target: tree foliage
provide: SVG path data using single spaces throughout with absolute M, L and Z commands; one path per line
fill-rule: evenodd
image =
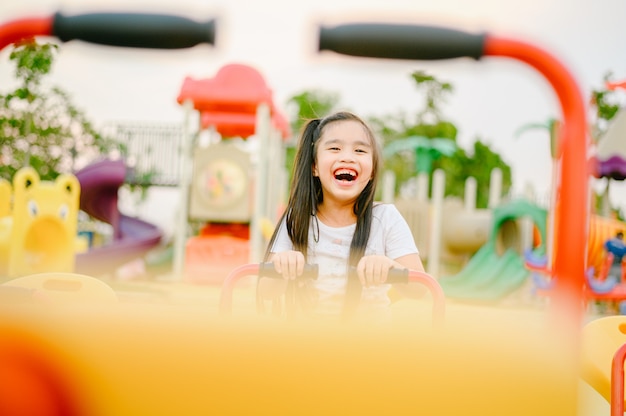
M 406 148 L 384 157 L 385 169 L 393 171 L 396 177 L 396 192 L 403 183 L 417 175 L 419 166 L 432 166 L 431 174 L 436 169 L 443 169 L 446 174 L 446 186 L 445 195 L 463 197 L 467 178 L 474 177 L 477 182 L 477 207 L 482 208 L 487 206 L 492 168 L 501 168 L 503 183 L 502 193 L 507 193 L 511 185 L 511 170 L 508 164 L 483 141 L 477 139 L 470 153 L 458 147 L 452 152 L 444 151 L 440 143 L 446 141 L 456 144 L 458 130 L 455 124 L 444 117 L 442 107 L 447 97 L 453 93 L 453 86 L 421 71 L 416 71 L 410 75 L 416 83 L 417 89 L 424 94 L 424 107 L 413 116 L 403 112 L 377 117 L 373 116 L 366 119 L 382 140 L 383 147 L 393 147 L 392 142 L 398 149 L 401 141 L 412 139 L 417 142 L 423 143 L 422 138 L 430 140 L 432 145 L 425 149 L 423 144 L 414 148 Z M 295 117 L 292 121 L 293 131 L 299 131 L 304 121 L 311 118 L 322 117 L 334 109 L 339 101 L 338 95 L 319 91 L 306 91 L 291 98 L 289 102 L 296 107 Z M 431 159 L 426 163 L 418 163 L 417 157 L 427 157 Z M 288 167 L 291 168 L 292 159 L 288 158 Z
M 14 90 L 0 95 L 0 177 L 11 180 L 16 171 L 26 166 L 34 167 L 43 180 L 53 180 L 61 173 L 70 173 L 83 166 L 99 155 L 106 154 L 120 146 L 112 140 L 102 136 L 87 119 L 83 112 L 73 105 L 68 94 L 58 87 L 49 87 L 43 81 L 52 68 L 58 46 L 50 43 L 40 44 L 34 41 L 30 41 L 15 45 L 9 56 L 10 61 L 15 65 L 15 75 L 18 85 Z
M 295 110 L 290 124 L 293 132 L 299 132 L 306 121 L 316 118 L 320 118 L 330 113 L 336 106 L 339 101 L 339 97 L 337 93 L 332 93 L 320 90 L 304 91 L 291 97 L 288 102 Z
M 445 118 L 442 107 L 449 95 L 453 93 L 453 86 L 421 71 L 416 71 L 410 75 L 416 83 L 416 87 L 424 95 L 424 106 L 413 118 L 402 115 L 374 120 L 386 144 L 409 137 L 418 136 L 429 138 L 433 143 L 427 156 L 432 158 L 431 181 L 433 170 L 442 169 L 446 174 L 445 196 L 464 197 L 465 183 L 470 176 L 477 180 L 477 207 L 483 208 L 487 207 L 491 174 L 494 168 L 501 168 L 503 181 L 502 192 L 507 193 L 511 185 L 511 169 L 498 154 L 492 151 L 483 141 L 477 140 L 470 154 L 458 146 L 453 154 L 437 150 L 436 141 L 447 138 L 456 144 L 458 129 L 453 122 Z M 395 171 L 397 189 L 404 182 L 417 174 L 417 163 L 415 158 L 424 156 L 423 152 L 409 152 L 405 151 L 386 158 L 386 168 Z M 390 125 L 386 120 L 392 120 Z
M 609 123 L 621 109 L 620 103 L 616 100 L 616 91 L 605 88 L 600 89 L 593 89 L 591 95 L 591 101 L 590 105 L 592 113 L 592 138 L 596 143 L 602 136 L 605 133 Z M 605 75 L 603 80 L 605 84 L 611 80 L 612 75 L 609 71 Z

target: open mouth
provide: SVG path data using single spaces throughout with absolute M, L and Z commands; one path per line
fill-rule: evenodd
M 357 174 L 355 171 L 347 169 L 340 169 L 336 171 L 335 171 L 334 175 L 336 180 L 341 181 L 351 182 L 357 179 Z

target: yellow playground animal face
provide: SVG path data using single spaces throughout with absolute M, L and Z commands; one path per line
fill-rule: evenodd
M 8 262 L 8 273 L 10 277 L 41 272 L 72 272 L 74 268 L 75 246 L 80 189 L 79 181 L 72 175 L 60 175 L 55 182 L 41 181 L 36 171 L 31 168 L 24 168 L 15 175 L 13 182 L 13 201 L 11 226 Z

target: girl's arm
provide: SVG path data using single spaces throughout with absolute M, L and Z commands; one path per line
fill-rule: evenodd
M 409 254 L 395 259 L 395 262 L 399 265 L 395 267 L 406 268 L 412 270 L 421 272 L 425 272 L 425 270 L 420 257 L 418 253 Z

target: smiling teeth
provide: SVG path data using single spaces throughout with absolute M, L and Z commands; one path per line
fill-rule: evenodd
M 341 169 L 335 172 L 335 178 L 339 179 L 340 180 L 345 180 L 350 181 L 354 180 L 356 176 L 355 172 L 345 169 Z

